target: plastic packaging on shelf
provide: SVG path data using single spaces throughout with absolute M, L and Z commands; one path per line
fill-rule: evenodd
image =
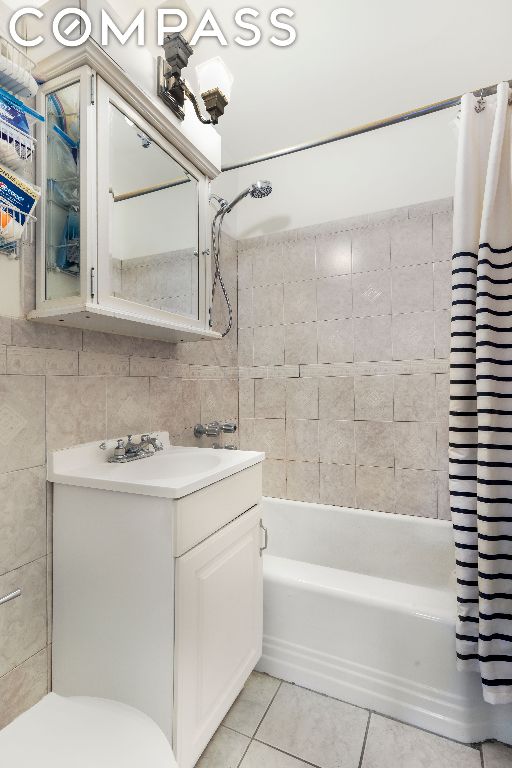
M 29 58 L 11 43 L 0 36 L 0 86 L 14 94 L 22 98 L 31 98 L 36 95 L 38 88 L 37 82 L 31 74 L 34 64 Z
M 14 173 L 0 164 L 0 249 L 15 245 L 22 237 L 27 224 L 33 220 L 32 212 L 40 197 L 40 189 L 20 178 Z
M 43 117 L 25 105 L 15 97 L 0 88 L 0 163 L 14 171 L 23 174 L 27 166 L 33 159 L 35 147 L 35 141 L 31 132 L 31 126 L 36 120 L 44 121 Z

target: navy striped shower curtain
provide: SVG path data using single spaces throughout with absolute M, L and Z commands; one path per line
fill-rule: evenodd
M 496 94 L 480 101 L 471 94 L 464 96 L 462 104 L 454 206 L 454 242 L 452 296 L 449 466 L 451 510 L 455 534 L 458 614 L 457 631 L 457 656 L 460 669 L 478 671 L 481 677 L 485 701 L 494 704 L 512 703 L 512 253 L 511 96 L 508 83 L 501 83 Z

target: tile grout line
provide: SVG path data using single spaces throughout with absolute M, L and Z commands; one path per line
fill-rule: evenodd
M 302 757 L 299 757 L 296 755 L 286 751 L 285 750 L 267 742 L 263 741 L 260 739 L 253 738 L 252 741 L 263 745 L 268 747 L 273 750 L 279 753 L 287 756 L 293 758 L 293 759 L 313 768 L 320 768 L 319 764 L 314 764 L 307 760 Z
M 259 721 L 253 734 L 250 738 L 249 742 L 238 764 L 237 763 L 237 768 L 241 766 L 244 759 L 252 743 L 255 739 L 255 736 L 258 730 L 266 716 L 284 681 L 280 680 L 279 684 L 268 705 Z M 233 729 L 229 730 L 239 733 Z M 240 734 L 246 736 L 248 734 Z
M 368 718 L 364 737 L 361 752 L 358 768 L 362 768 L 363 764 L 365 750 L 369 731 L 371 718 L 374 711 L 370 710 L 368 712 Z

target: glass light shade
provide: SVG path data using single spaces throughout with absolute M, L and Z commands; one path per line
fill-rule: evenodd
M 211 90 L 217 88 L 221 91 L 228 101 L 230 100 L 232 85 L 234 80 L 233 76 L 223 61 L 220 57 L 215 57 L 195 66 L 200 95 Z

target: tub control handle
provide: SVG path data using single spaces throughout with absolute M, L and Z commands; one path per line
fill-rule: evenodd
M 0 605 L 6 604 L 7 603 L 21 596 L 22 592 L 20 588 L 2 597 L 0 597 Z
M 263 524 L 262 520 L 260 518 L 260 527 L 264 534 L 264 543 L 263 547 L 260 547 L 260 557 L 262 556 L 264 551 L 268 548 L 268 530 Z

